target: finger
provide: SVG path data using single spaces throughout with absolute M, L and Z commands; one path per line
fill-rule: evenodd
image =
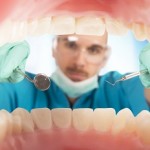
M 146 87 L 150 87 L 150 75 L 149 71 L 147 67 L 141 63 L 140 66 L 140 70 L 148 70 L 148 73 L 141 74 L 140 77 L 142 84 Z
M 10 77 L 8 79 L 9 82 L 14 83 L 22 81 L 24 78 L 25 77 L 16 70 L 14 70 Z M 25 70 L 25 66 L 26 60 L 24 60 L 20 66 L 19 64 L 19 70 L 20 68 L 23 73 Z
M 24 42 L 16 42 L 14 43 L 8 43 L 0 47 L 0 56 L 2 56 L 8 53 L 10 50 L 11 49 L 16 46 L 22 44 Z
M 2 66 L 3 64 L 4 68 L 1 72 L 1 77 L 3 77 L 7 78 L 12 74 L 13 70 L 19 66 L 21 64 L 22 64 L 23 61 L 26 60 L 29 54 L 29 47 L 27 43 L 25 41 L 24 43 L 11 48 L 7 55 L 5 61 L 4 59 Z

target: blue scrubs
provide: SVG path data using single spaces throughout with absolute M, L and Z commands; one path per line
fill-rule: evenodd
M 144 88 L 141 83 L 139 77 L 136 77 L 132 79 L 122 82 L 117 83 L 114 87 L 106 82 L 106 80 L 107 80 L 113 83 L 114 82 L 122 76 L 122 75 L 117 72 L 110 72 L 102 76 L 101 75 L 98 79 L 99 86 L 98 88 L 88 92 L 79 97 L 73 105 L 71 105 L 67 99 L 67 98 L 63 91 L 52 81 L 51 80 L 51 85 L 49 89 L 46 91 L 40 91 L 35 88 L 34 85 L 25 79 L 22 81 L 16 84 L 8 83 L 0 83 L 0 109 L 5 109 L 10 112 L 14 110 L 15 108 L 19 107 L 24 108 L 29 111 L 34 108 L 42 108 L 46 107 L 51 109 L 54 108 L 93 108 L 91 109 L 100 108 L 114 108 L 117 112 L 123 108 L 127 108 L 131 109 L 134 115 L 137 115 L 140 111 L 145 110 L 149 110 L 149 106 L 148 106 L 144 97 Z M 33 79 L 34 75 L 29 73 L 27 74 Z

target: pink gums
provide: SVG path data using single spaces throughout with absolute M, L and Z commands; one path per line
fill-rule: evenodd
M 134 22 L 146 24 L 150 25 L 150 16 L 149 18 L 150 10 L 150 1 L 148 0 L 54 0 L 4 0 L 0 0 L 0 21 L 2 22 L 5 18 L 16 20 L 23 20 L 39 18 L 48 16 L 63 15 L 83 16 L 84 15 L 93 15 L 105 17 L 109 16 L 110 17 L 117 19 L 122 20 L 129 23 Z
M 146 146 L 142 144 L 140 140 L 135 135 L 131 135 L 122 133 L 116 136 L 113 136 L 109 133 L 99 133 L 95 131 L 80 132 L 74 129 L 68 129 L 64 130 L 56 129 L 52 129 L 54 130 L 50 130 L 37 132 L 25 134 L 8 137 L 5 141 L 0 144 L 0 150 L 13 150 L 11 149 L 20 150 L 34 150 L 32 149 L 41 150 L 92 150 L 142 150 L 150 150 L 150 146 Z

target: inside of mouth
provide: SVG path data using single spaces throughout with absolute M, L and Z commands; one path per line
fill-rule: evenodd
M 134 133 L 128 134 L 126 132 L 122 131 L 118 134 L 114 136 L 108 131 L 104 133 L 89 129 L 89 130 L 85 132 L 81 132 L 71 127 L 67 129 L 60 129 L 56 128 L 45 130 L 40 131 L 36 131 L 33 133 L 19 133 L 21 134 L 7 136 L 0 145 L 0 149 L 3 150 L 7 150 L 14 149 L 14 147 L 19 150 L 42 149 L 50 149 L 54 150 L 56 149 L 75 150 L 79 150 L 90 149 L 88 150 L 97 149 L 111 149 L 118 150 L 122 149 L 126 150 L 126 149 L 130 150 L 149 149 L 150 149 L 149 144 L 150 143 L 147 144 L 143 143 L 139 137 Z M 3 15 L 4 16 L 0 16 L 1 20 L 3 20 L 12 9 L 16 7 L 12 4 L 15 4 L 15 0 L 11 5 L 5 5 L 6 7 L 5 11 Z M 104 10 L 108 13 L 110 13 L 110 10 L 107 4 L 111 2 L 106 1 L 108 2 L 102 4 Z M 67 2 L 60 6 L 61 9 L 66 8 L 64 9 L 68 9 Z M 119 11 L 118 13 L 111 14 L 114 18 L 119 16 Z M 35 43 L 34 38 L 28 37 L 29 44 L 32 41 L 34 41 Z M 127 14 L 124 19 L 127 20 L 127 17 L 131 22 L 131 19 Z M 74 12 L 81 11 L 76 8 L 74 8 Z M 42 63 L 37 64 L 37 59 L 35 65 L 40 66 L 41 64 Z M 86 9 L 90 8 L 90 5 L 87 5 Z M 33 71 L 33 67 L 32 69 L 27 67 L 27 69 Z M 39 70 L 35 70 L 35 73 L 39 73 Z M 24 10 L 26 10 L 28 5 L 27 4 L 25 8 L 24 6 Z M 42 71 L 44 74 L 47 69 L 46 67 L 46 69 Z M 35 13 L 34 13 L 33 17 L 35 17 L 37 12 Z M 93 4 L 92 0 L 88 2 Z M 81 10 L 84 10 L 82 5 Z M 142 20 L 141 17 L 139 22 L 144 20 Z M 46 73 L 51 75 L 51 72 Z M 48 68 L 54 68 L 54 66 L 50 67 Z M 71 2 L 75 3 L 75 0 Z M 24 16 L 24 20 L 26 17 L 28 16 Z M 22 17 L 18 19 L 22 20 Z M 31 58 L 33 64 L 33 60 L 31 56 Z M 41 5 L 37 5 L 38 7 Z M 4 9 L 5 7 L 1 8 Z M 48 38 L 45 39 L 49 39 L 49 36 Z M 43 63 L 42 66 L 44 66 Z M 138 12 L 137 15 L 138 17 Z M 17 18 L 12 18 L 15 19 Z M 29 61 L 30 63 L 30 58 Z
M 99 149 L 110 150 L 110 146 L 112 150 L 121 150 L 119 149 L 128 150 L 146 150 L 150 148 L 149 129 L 148 127 L 150 123 L 150 121 L 147 123 L 141 123 L 142 120 L 150 118 L 149 112 L 145 111 L 141 112 L 137 117 L 134 117 L 129 109 L 125 109 L 117 113 L 116 116 L 114 109 L 95 109 L 93 113 L 93 109 L 73 109 L 75 110 L 67 109 L 51 109 L 53 110 L 45 109 L 36 109 L 32 110 L 30 114 L 25 110 L 18 108 L 10 114 L 3 110 L 0 112 L 1 120 L 1 127 L 0 142 L 0 150 L 10 150 L 15 148 L 15 150 L 30 150 L 35 149 L 39 150 L 43 149 L 47 150 L 49 149 L 53 150 L 60 149 L 68 150 L 72 149 L 77 150 L 89 149 L 87 150 Z M 21 120 L 23 120 L 19 123 L 19 116 Z M 2 118 L 5 116 L 8 118 Z M 32 122 L 31 117 L 33 120 Z
M 117 150 L 122 149 L 127 150 L 136 150 L 150 148 L 149 145 L 144 145 L 136 136 L 131 134 L 121 133 L 116 136 L 111 135 L 109 132 L 103 133 L 98 133 L 97 131 L 91 130 L 84 132 L 83 133 L 74 129 L 69 128 L 65 130 L 57 129 L 42 131 L 34 132 L 34 135 L 33 133 L 29 133 L 17 135 L 10 136 L 3 141 L 0 145 L 1 150 L 9 150 L 14 148 L 14 146 L 16 150 L 30 150 L 34 149 L 41 150 L 41 149 L 48 150 L 64 149 L 65 150 L 81 150 L 86 149 L 90 150 L 95 149 L 100 149 L 109 150 L 111 146 L 111 150 Z

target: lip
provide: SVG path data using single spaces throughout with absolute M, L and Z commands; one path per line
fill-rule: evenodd
M 68 73 L 68 76 L 71 80 L 76 82 L 85 80 L 85 75 L 84 75 L 81 73 Z

